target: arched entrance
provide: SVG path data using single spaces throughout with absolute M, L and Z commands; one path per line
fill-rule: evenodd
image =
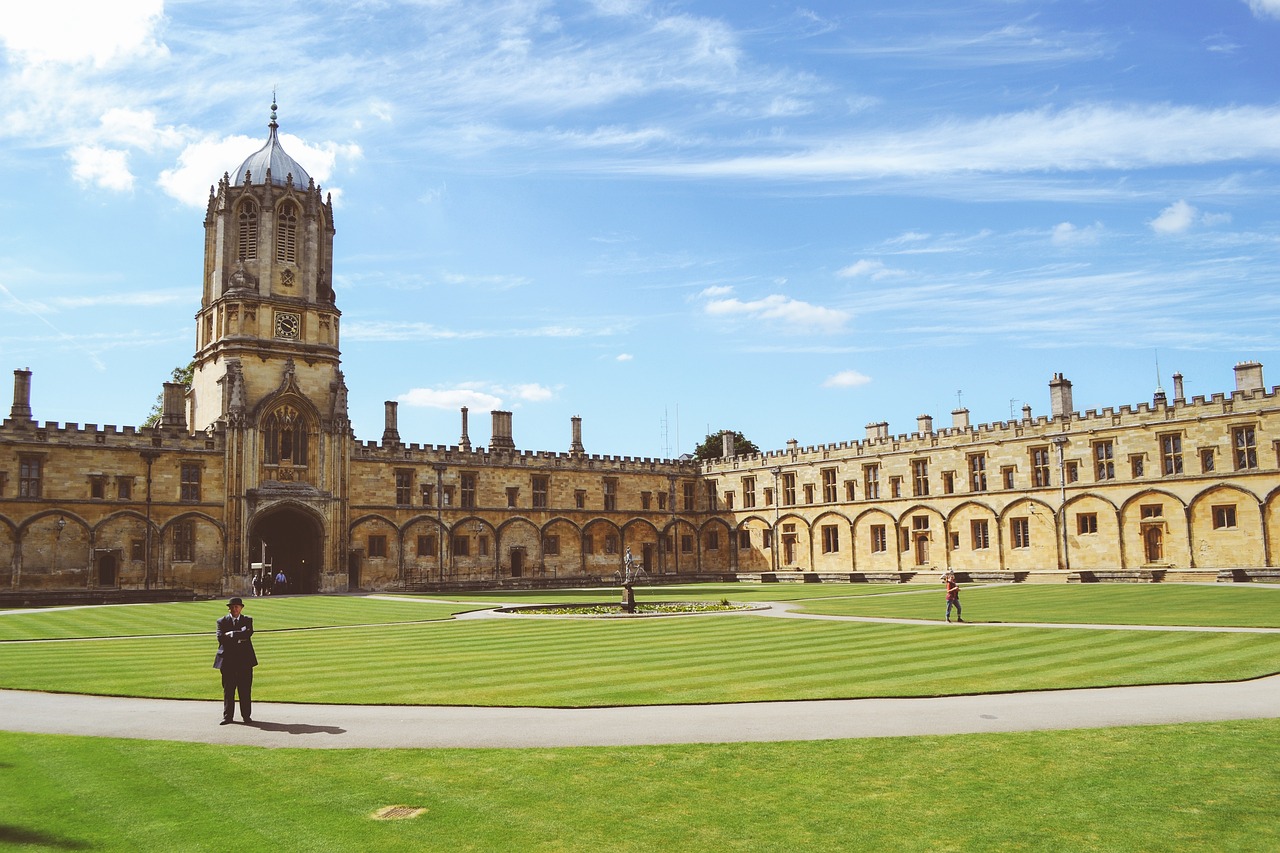
M 319 590 L 319 580 L 323 568 L 322 561 L 324 534 L 319 522 L 311 515 L 295 507 L 280 507 L 266 511 L 254 520 L 250 530 L 248 553 L 250 562 L 269 562 L 274 573 L 284 572 L 287 578 L 286 593 L 313 593 Z
M 1153 564 L 1161 562 L 1163 558 L 1163 552 L 1162 531 L 1160 527 L 1152 525 L 1146 528 L 1144 532 L 1144 547 L 1146 563 Z

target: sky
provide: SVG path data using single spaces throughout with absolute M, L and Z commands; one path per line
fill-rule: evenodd
M 334 279 L 351 416 L 358 439 L 381 438 L 384 401 L 397 400 L 403 441 L 455 445 L 465 404 L 475 445 L 488 443 L 491 409 L 513 412 L 512 436 L 520 449 L 568 451 L 575 414 L 589 453 L 666 458 L 689 452 L 711 431 L 739 430 L 764 450 L 863 439 L 867 424 L 887 421 L 893 434 L 914 432 L 919 414 L 945 427 L 959 406 L 978 424 L 1049 413 L 1048 383 L 1056 372 L 1071 380 L 1078 411 L 1147 402 L 1180 371 L 1188 396 L 1232 391 L 1234 364 L 1255 359 L 1280 375 L 1280 0 L 869 0 L 797 3 L 618 0 L 307 0 L 303 1 L 45 0 L 4 10 L 0 25 L 0 371 L 31 368 L 33 413 L 39 421 L 131 425 L 143 422 L 170 371 L 192 359 L 201 287 L 204 213 L 211 186 L 264 143 L 275 92 L 282 144 L 335 201 Z

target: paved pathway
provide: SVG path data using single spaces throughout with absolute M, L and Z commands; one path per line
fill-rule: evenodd
M 0 690 L 0 728 L 11 731 L 280 747 L 334 748 L 553 747 L 752 742 L 1048 730 L 1280 717 L 1280 674 L 1245 682 L 1087 689 L 929 698 L 836 700 L 579 709 L 318 705 L 255 703 L 255 723 L 218 726 L 222 702 L 137 699 Z M 1280 629 L 1199 628 L 1182 626 L 1017 625 L 1023 627 L 1128 630 L 1200 630 L 1272 633 Z M 912 622 L 916 620 L 817 617 L 861 621 Z M 801 618 L 776 604 L 770 615 Z M 964 630 L 983 626 L 964 624 L 939 630 Z

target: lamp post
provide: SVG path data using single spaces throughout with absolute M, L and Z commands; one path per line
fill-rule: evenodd
M 144 450 L 139 453 L 146 464 L 146 496 L 145 500 L 146 512 L 144 550 L 144 589 L 149 590 L 151 586 L 151 552 L 152 530 L 151 514 L 152 508 L 152 467 L 154 462 L 160 455 L 159 451 L 153 450 Z
M 771 535 L 771 559 L 773 570 L 776 574 L 779 568 L 778 557 L 779 540 L 778 531 L 780 516 L 780 504 L 779 481 L 782 470 L 780 466 L 775 466 L 770 470 L 773 477 L 773 501 L 775 509 L 775 521 Z
M 435 463 L 433 467 L 437 475 L 436 501 L 438 528 L 438 569 L 440 583 L 444 582 L 444 559 L 445 533 L 442 520 L 443 498 L 443 474 L 447 466 L 442 463 Z
M 1065 464 L 1064 460 L 1065 448 L 1069 441 L 1066 436 L 1060 435 L 1053 438 L 1053 442 L 1057 449 L 1060 487 L 1060 504 L 1058 513 L 1062 539 L 1064 569 L 1070 572 L 1068 529 L 1065 508 L 1066 495 L 1065 490 L 1066 483 L 1065 476 Z

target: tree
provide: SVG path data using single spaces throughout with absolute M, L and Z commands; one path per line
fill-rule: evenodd
M 175 367 L 171 372 L 171 382 L 183 384 L 186 389 L 190 390 L 193 379 L 195 364 L 194 360 L 184 366 Z M 164 396 L 163 391 L 157 397 L 148 416 L 141 426 L 145 427 L 155 427 L 162 421 Z
M 695 458 L 702 461 L 722 458 L 723 454 L 722 437 L 722 430 L 707 435 L 704 441 L 696 447 L 694 454 Z M 760 450 L 756 444 L 748 439 L 741 432 L 733 431 L 733 452 L 735 456 L 759 454 Z

